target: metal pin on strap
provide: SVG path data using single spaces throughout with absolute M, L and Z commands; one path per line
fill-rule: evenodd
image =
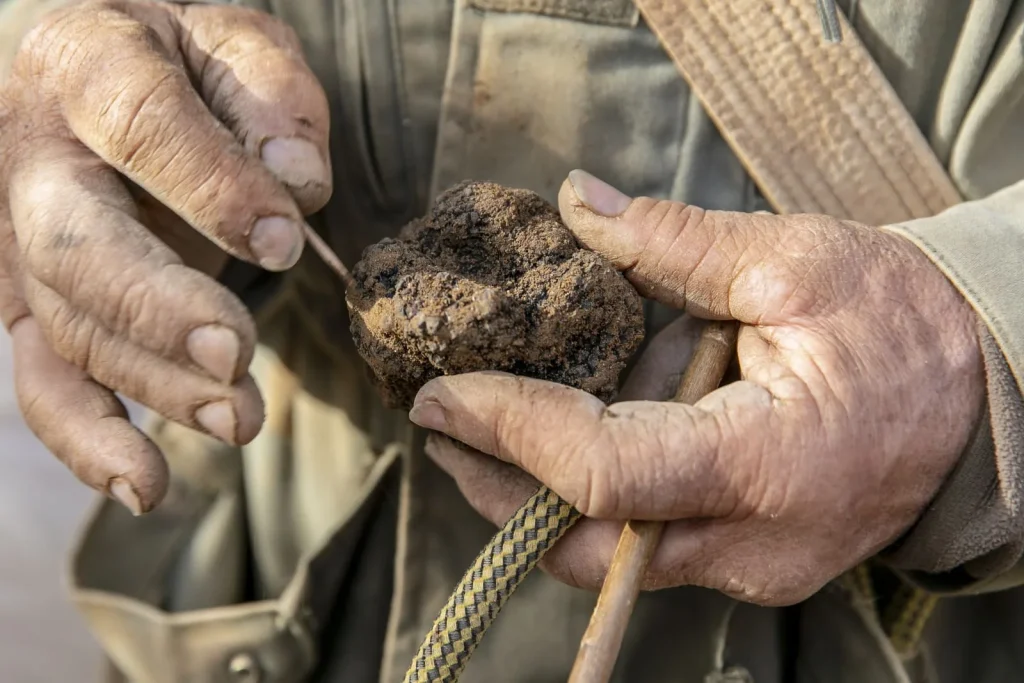
M 842 30 L 838 14 L 838 10 L 836 4 L 836 0 L 817 0 L 817 8 L 819 16 L 821 20 L 824 36 L 827 42 L 832 43 L 840 43 L 842 40 Z

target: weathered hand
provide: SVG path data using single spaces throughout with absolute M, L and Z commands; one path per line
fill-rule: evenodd
M 606 571 L 625 518 L 670 521 L 644 584 L 649 588 L 688 584 L 713 588 L 746 601 L 775 605 L 798 602 L 838 575 L 888 545 L 915 521 L 966 447 L 984 405 L 983 369 L 973 311 L 942 273 L 912 244 L 891 232 L 820 216 L 775 216 L 706 211 L 674 202 L 627 198 L 589 175 L 575 171 L 559 195 L 562 215 L 580 240 L 616 263 L 642 293 L 704 318 L 735 319 L 742 323 L 738 349 L 742 380 L 720 388 L 694 406 L 632 400 L 609 406 L 570 388 L 495 372 L 436 379 L 422 389 L 410 416 L 417 424 L 442 432 L 472 448 L 460 448 L 447 439 L 433 438 L 428 452 L 454 477 L 471 503 L 490 520 L 502 524 L 535 488 L 537 477 L 589 516 L 548 556 L 547 569 L 569 583 L 597 589 Z M 690 351 L 679 349 L 680 366 Z
M 323 206 L 331 192 L 327 98 L 303 59 L 293 31 L 265 14 L 234 7 L 109 0 L 81 3 L 51 15 L 25 38 L 0 96 L 0 314 L 13 339 L 18 397 L 28 425 L 86 484 L 112 494 L 138 514 L 160 501 L 167 485 L 167 468 L 155 446 L 129 423 L 115 390 L 173 420 L 233 443 L 246 443 L 258 433 L 263 419 L 262 399 L 247 371 L 254 351 L 255 325 L 242 303 L 213 279 L 230 254 L 274 271 L 291 267 L 301 254 L 303 216 Z

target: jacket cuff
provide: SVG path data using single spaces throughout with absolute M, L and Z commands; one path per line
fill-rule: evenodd
M 985 326 L 979 323 L 979 336 L 985 360 L 988 395 L 987 408 L 971 443 L 943 487 L 916 524 L 898 544 L 888 550 L 882 558 L 912 582 L 927 590 L 939 593 L 986 592 L 1024 583 L 1024 565 L 1017 571 L 1024 549 L 1024 510 L 1021 503 L 1024 498 L 1024 400 L 1002 353 Z
M 959 205 L 938 216 L 889 227 L 914 242 L 936 263 L 976 310 L 979 319 L 978 334 L 985 365 L 988 405 L 970 445 L 947 481 L 913 528 L 881 557 L 913 583 L 933 592 L 948 594 L 987 592 L 1024 584 L 1024 408 L 1021 379 L 1024 361 L 1024 279 L 1020 275 L 1024 245 L 1024 183 L 1019 183 L 988 198 Z

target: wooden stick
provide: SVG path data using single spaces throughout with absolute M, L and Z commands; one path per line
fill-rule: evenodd
M 661 538 L 665 522 L 631 521 L 625 525 L 596 605 L 569 678 L 569 683 L 609 683 L 634 606 L 640 591 L 641 582 Z M 699 399 L 718 388 L 734 354 L 739 325 L 733 322 L 710 322 L 705 327 L 673 401 L 688 404 L 696 403 Z
M 315 231 L 308 223 L 304 225 L 303 230 L 308 243 L 314 248 L 314 250 L 332 271 L 340 278 L 347 289 L 352 288 L 354 280 L 349 270 L 340 259 L 330 248 L 326 243 Z

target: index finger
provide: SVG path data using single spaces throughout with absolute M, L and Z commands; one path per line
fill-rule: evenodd
M 303 215 L 288 191 L 258 159 L 248 154 L 232 133 L 214 117 L 193 87 L 185 68 L 167 58 L 178 47 L 165 45 L 157 31 L 114 9 L 83 6 L 71 9 L 31 39 L 31 52 L 41 61 L 46 78 L 36 80 L 51 87 L 49 95 L 59 102 L 71 133 L 103 159 L 234 256 L 276 271 L 292 267 L 301 254 Z M 64 49 L 72 41 L 76 49 Z
M 289 190 L 307 216 L 322 208 L 330 198 L 332 187 L 329 141 L 330 115 L 326 94 L 306 62 L 297 35 L 287 24 L 264 12 L 238 6 L 184 5 L 181 9 L 181 20 L 186 36 L 183 47 L 187 68 L 197 76 L 197 88 L 210 109 L 232 132 L 252 156 L 259 158 Z
M 422 427 L 439 431 L 471 447 L 517 465 L 553 489 L 589 518 L 667 520 L 691 517 L 728 517 L 751 505 L 750 496 L 757 493 L 749 475 L 759 471 L 757 459 L 766 451 L 765 444 L 777 440 L 772 397 L 764 388 L 740 381 L 717 390 L 693 406 L 645 401 L 625 402 L 607 406 L 589 394 L 561 385 L 499 373 L 478 373 L 434 379 L 420 390 L 409 418 Z

